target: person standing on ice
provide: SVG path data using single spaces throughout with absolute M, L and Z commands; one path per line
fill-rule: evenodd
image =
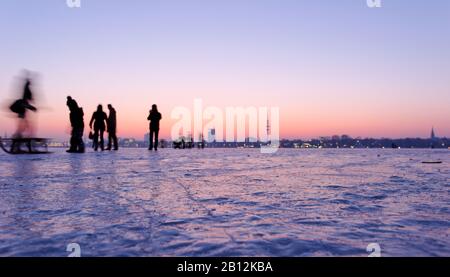
M 108 118 L 106 114 L 103 110 L 102 105 L 98 105 L 97 110 L 97 111 L 93 113 L 91 120 L 89 125 L 92 130 L 93 125 L 94 127 L 94 139 L 93 146 L 95 151 L 99 150 L 98 149 L 99 140 L 100 138 L 100 147 L 103 152 L 104 148 L 104 132 L 106 128 L 106 124 Z
M 107 121 L 108 142 L 108 148 L 107 146 L 106 150 L 111 150 L 112 146 L 113 144 L 114 146 L 113 150 L 118 150 L 118 142 L 116 132 L 117 123 L 116 116 L 116 111 L 111 104 L 108 104 L 109 114 Z
M 85 153 L 85 146 L 83 141 L 84 125 L 84 113 L 82 108 L 78 106 L 77 102 L 69 95 L 67 98 L 67 105 L 70 111 L 70 121 L 72 129 L 71 134 L 70 145 L 70 149 L 65 152 L 72 153 Z
M 159 127 L 160 129 L 159 123 L 162 118 L 161 113 L 158 112 L 157 105 L 153 104 L 152 107 L 153 108 L 149 111 L 149 115 L 147 119 L 148 120 L 150 121 L 149 126 L 150 131 L 149 136 L 149 150 L 153 150 L 153 146 L 155 151 L 157 151 L 158 143 L 159 131 Z M 153 141 L 153 136 L 154 138 L 154 144 Z

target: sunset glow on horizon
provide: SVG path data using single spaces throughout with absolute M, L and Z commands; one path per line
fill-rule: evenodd
M 117 109 L 119 137 L 132 137 L 141 140 L 148 131 L 147 115 L 152 104 L 157 104 L 162 116 L 160 137 L 169 139 L 172 125 L 177 121 L 170 117 L 172 109 L 180 106 L 193 109 L 194 99 L 202 99 L 205 107 L 214 106 L 223 110 L 227 107 L 280 107 L 280 138 L 309 138 L 347 134 L 353 137 L 428 137 L 433 126 L 438 136 L 450 137 L 450 2 L 445 0 L 423 1 L 388 1 L 379 9 L 368 8 L 364 1 L 296 1 L 292 0 L 200 1 L 130 1 L 114 0 L 82 1 L 81 8 L 69 9 L 64 0 L 33 1 L 9 0 L 3 2 L 0 11 L 0 31 L 3 38 L 0 47 L 0 105 L 0 136 L 14 133 L 15 122 L 6 108 L 18 93 L 18 81 L 22 68 L 39 73 L 34 86 L 37 96 L 38 135 L 67 141 L 70 127 L 66 98 L 69 94 L 84 108 L 86 131 L 91 116 L 98 104 L 111 104 Z

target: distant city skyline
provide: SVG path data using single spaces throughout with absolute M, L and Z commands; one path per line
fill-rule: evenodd
M 329 137 L 321 137 L 307 140 L 303 139 L 281 139 L 277 148 L 357 148 L 355 149 L 367 148 L 422 149 L 430 148 L 443 149 L 450 149 L 450 138 L 439 138 L 431 134 L 430 138 L 378 138 L 353 138 L 347 135 L 336 135 Z M 182 149 L 187 148 L 197 148 L 201 149 L 206 148 L 251 148 L 258 149 L 267 144 L 263 142 L 248 138 L 241 142 L 231 141 L 215 141 L 213 140 L 194 142 L 188 137 L 181 137 L 174 141 L 163 139 L 160 142 L 160 148 L 178 148 Z M 119 138 L 119 146 L 122 148 L 148 148 L 149 144 L 149 138 L 147 133 L 142 140 L 131 138 Z M 66 148 L 69 146 L 69 142 L 65 141 L 64 142 L 52 141 L 48 145 L 49 147 Z M 88 147 L 92 147 L 92 140 L 87 142 Z
M 169 116 L 174 108 L 182 106 L 192 109 L 193 100 L 201 97 L 206 105 L 220 107 L 277 106 L 280 110 L 280 138 L 307 139 L 338 134 L 347 134 L 353 137 L 396 138 L 417 137 L 428 138 L 433 126 L 437 137 L 450 137 L 450 51 L 450 0 L 420 1 L 383 1 L 382 8 L 368 8 L 365 0 L 357 1 L 238 0 L 216 1 L 195 0 L 189 1 L 106 0 L 82 1 L 82 8 L 68 9 L 65 0 L 34 1 L 20 0 L 4 0 L 0 12 L 0 29 L 5 43 L 0 44 L 1 67 L 0 72 L 0 133 L 12 134 L 16 123 L 6 109 L 17 93 L 18 79 L 23 68 L 39 73 L 34 89 L 38 95 L 37 135 L 65 141 L 69 136 L 69 113 L 65 103 L 67 94 L 73 96 L 84 109 L 86 124 L 98 104 L 113 104 L 118 112 L 118 136 L 142 139 L 148 128 L 147 115 L 152 104 L 157 104 L 162 114 L 161 137 L 169 139 L 172 126 L 176 121 Z
M 413 137 L 374 137 L 352 136 L 348 134 L 338 134 L 323 136 L 319 136 L 308 138 L 296 137 L 298 138 L 280 138 L 281 141 L 293 141 L 300 140 L 304 141 L 323 140 L 390 140 L 399 140 L 414 139 L 435 141 L 438 140 L 443 140 L 447 141 L 450 140 L 450 137 L 442 136 L 438 136 L 435 132 L 434 126 L 433 128 L 432 126 L 431 133 L 428 137 L 417 136 Z M 237 143 L 260 142 L 258 139 L 250 137 L 246 137 L 244 141 L 228 141 L 224 138 L 223 140 L 216 140 L 215 135 L 211 131 L 216 131 L 213 129 L 208 130 L 208 134 L 203 136 L 205 141 L 209 143 L 213 142 L 222 143 L 230 143 L 234 142 Z M 142 137 L 128 137 L 124 136 L 119 138 L 120 141 L 129 140 L 146 143 L 149 139 L 149 133 L 145 133 Z M 65 137 L 61 139 L 53 139 L 52 142 L 59 144 L 63 143 L 65 144 L 69 144 L 69 138 Z M 173 140 L 170 138 L 162 138 L 160 139 L 166 142 L 170 142 L 180 140 L 181 138 L 185 138 L 189 139 L 188 136 L 181 136 Z M 7 134 L 4 134 L 4 137 L 7 137 Z M 90 139 L 88 142 L 91 143 Z M 84 137 L 87 138 L 87 135 Z

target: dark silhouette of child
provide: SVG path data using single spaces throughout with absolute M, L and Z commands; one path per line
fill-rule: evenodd
M 105 128 L 106 130 L 106 123 L 108 118 L 106 114 L 103 110 L 102 105 L 98 105 L 97 110 L 97 111 L 93 113 L 89 126 L 90 126 L 91 130 L 93 125 L 94 127 L 94 137 L 93 146 L 95 151 L 99 150 L 98 149 L 99 143 L 99 136 L 100 138 L 100 147 L 103 152 L 104 148 L 104 137 L 103 139 Z

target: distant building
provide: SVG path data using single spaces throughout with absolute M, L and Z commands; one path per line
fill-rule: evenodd
M 433 140 L 439 139 L 438 138 L 435 134 L 434 127 L 432 127 L 430 139 Z
M 124 139 L 119 139 L 119 144 L 121 147 L 130 148 L 138 148 L 140 146 L 138 142 L 133 138 L 122 138 Z
M 337 141 L 341 140 L 341 137 L 338 135 L 333 135 L 331 139 L 335 141 Z
M 144 135 L 144 140 L 143 140 L 145 145 L 148 146 L 149 144 L 150 135 L 151 134 L 147 133 L 145 134 Z

